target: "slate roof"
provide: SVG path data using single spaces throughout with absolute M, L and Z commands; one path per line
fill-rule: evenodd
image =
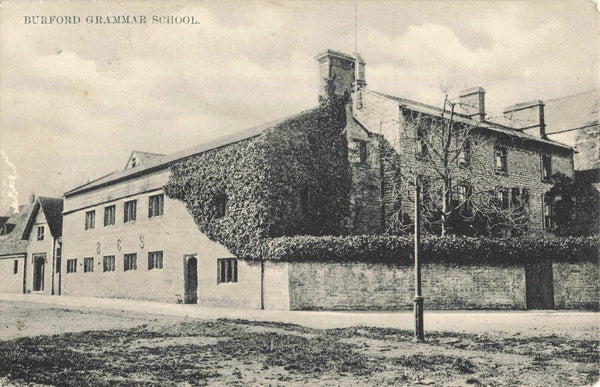
M 300 113 L 254 127 L 208 142 L 171 154 L 159 157 L 154 157 L 148 160 L 147 164 L 137 167 L 113 172 L 100 178 L 73 189 L 65 193 L 65 197 L 71 196 L 108 185 L 112 184 L 125 179 L 162 169 L 167 168 L 170 163 L 183 159 L 190 156 L 245 140 L 258 136 L 267 130 L 280 125 L 286 122 L 300 117 L 316 111 L 316 108 L 304 111 Z
M 57 198 L 39 197 L 38 200 L 40 203 L 42 210 L 43 211 L 51 233 L 54 238 L 58 238 L 62 236 L 62 222 L 63 200 L 62 198 Z
M 39 202 L 36 200 L 35 202 L 25 205 L 19 207 L 19 211 L 11 216 L 6 222 L 8 224 L 14 224 L 15 227 L 9 234 L 0 236 L 0 256 L 5 255 L 25 254 L 27 251 L 28 240 L 24 239 L 27 228 L 30 228 L 33 221 L 34 215 L 39 207 Z
M 592 125 L 598 125 L 599 121 L 600 101 L 600 88 L 596 88 L 588 91 L 545 101 L 545 112 L 546 133 L 551 134 L 570 129 L 581 128 Z
M 525 140 L 539 142 L 567 149 L 572 149 L 571 147 L 562 143 L 548 139 L 544 139 L 522 132 L 517 129 L 511 127 L 497 122 L 489 121 L 485 121 L 480 124 L 479 128 L 488 131 L 505 134 L 506 135 L 521 138 Z M 407 99 L 392 96 L 382 93 L 366 89 L 371 93 L 398 103 L 400 106 L 405 107 L 411 110 L 430 115 L 439 116 L 444 111 L 440 108 Z M 457 121 L 469 124 L 476 124 L 476 122 L 465 115 L 455 112 L 454 116 Z

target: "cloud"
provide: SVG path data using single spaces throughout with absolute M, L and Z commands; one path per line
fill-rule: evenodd
M 344 2 L 107 2 L 59 4 L 54 2 L 11 4 L 1 4 L 0 21 L 0 134 L 4 151 L 20 173 L 15 186 L 20 195 L 32 192 L 56 196 L 82 182 L 121 168 L 132 148 L 165 154 L 317 105 L 318 71 L 313 56 L 324 49 L 353 50 L 353 4 Z M 474 9 L 467 3 L 454 3 L 443 11 L 427 13 L 428 5 L 393 2 L 365 2 L 358 43 L 367 62 L 367 82 L 372 89 L 436 105 L 441 102 L 440 82 L 449 81 L 458 89 L 480 85 L 487 89 L 488 106 L 495 108 L 528 99 L 554 97 L 597 84 L 597 52 L 585 46 L 596 30 L 575 25 L 581 14 L 556 8 L 544 13 L 545 8 L 504 3 Z M 21 15 L 66 12 L 82 15 L 193 15 L 198 25 L 135 25 L 23 26 Z
M 18 210 L 18 192 L 15 184 L 18 176 L 15 165 L 9 159 L 3 150 L 0 150 L 0 179 L 1 183 L 0 198 L 0 214 L 4 215 L 11 208 L 16 211 Z

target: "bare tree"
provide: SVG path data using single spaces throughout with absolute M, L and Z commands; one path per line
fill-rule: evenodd
M 387 217 L 388 232 L 408 232 L 412 226 L 412 221 L 408 215 L 413 204 L 412 196 L 415 174 L 422 176 L 422 215 L 425 232 L 444 235 L 448 233 L 502 235 L 518 233 L 528 226 L 528 191 L 515 188 L 498 187 L 497 175 L 502 173 L 504 160 L 502 154 L 494 155 L 495 165 L 490 165 L 490 151 L 494 153 L 493 138 L 483 129 L 487 124 L 476 118 L 470 118 L 456 112 L 460 106 L 445 95 L 441 111 L 420 112 L 407 108 L 403 110 L 399 141 L 395 147 L 380 136 L 381 152 L 385 168 L 395 171 L 389 174 L 385 198 L 393 203 L 393 210 Z

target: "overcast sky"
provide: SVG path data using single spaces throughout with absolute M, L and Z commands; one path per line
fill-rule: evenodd
M 0 209 L 3 213 L 12 204 L 26 202 L 31 192 L 41 196 L 57 196 L 89 180 L 123 168 L 132 149 L 167 154 L 317 105 L 318 73 L 314 56 L 325 48 L 354 52 L 355 1 L 308 2 L 304 1 L 242 2 L 210 1 L 206 2 L 99 2 L 87 3 L 45 2 L 1 2 L 0 7 Z M 550 99 L 598 87 L 598 13 L 594 2 L 502 2 L 358 1 L 358 49 L 366 61 L 367 88 L 436 105 L 442 101 L 440 83 L 451 84 L 454 90 L 477 86 L 485 88 L 487 110 L 500 113 L 504 106 L 533 99 Z M 150 24 L 107 25 L 87 24 L 84 17 L 109 15 L 156 16 L 194 16 L 199 25 Z M 75 25 L 26 25 L 24 15 L 80 16 L 81 22 Z

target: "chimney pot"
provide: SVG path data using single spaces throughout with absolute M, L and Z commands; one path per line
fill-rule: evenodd
M 469 116 L 471 118 L 481 121 L 485 121 L 485 90 L 480 87 L 476 87 L 472 88 L 466 89 L 460 92 L 457 98 L 458 102 L 459 112 Z
M 319 63 L 320 91 L 320 96 L 325 94 L 326 79 L 335 76 L 336 95 L 342 95 L 346 92 L 351 93 L 356 82 L 359 88 L 366 86 L 365 75 L 365 61 L 359 53 L 348 54 L 334 50 L 328 49 L 314 57 Z M 358 72 L 356 72 L 355 65 L 358 60 Z
M 505 118 L 513 121 L 515 128 L 525 133 L 530 134 L 545 139 L 546 137 L 545 129 L 544 104 L 542 100 L 535 100 L 531 101 L 520 103 L 506 107 L 503 113 Z

